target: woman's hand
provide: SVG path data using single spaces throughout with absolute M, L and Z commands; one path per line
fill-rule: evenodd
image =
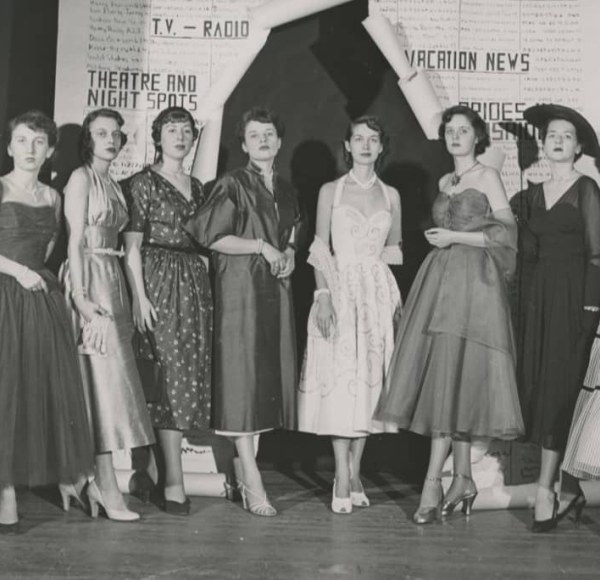
M 434 246 L 440 248 L 444 248 L 454 243 L 455 243 L 455 232 L 451 230 L 443 228 L 430 228 L 424 232 L 426 238 L 429 243 Z
M 287 261 L 286 255 L 278 250 L 267 242 L 264 242 L 262 248 L 262 254 L 269 264 L 270 268 L 271 274 L 275 276 L 279 276 L 280 272 L 285 268 Z
M 92 319 L 84 323 L 82 330 L 82 344 L 85 350 L 89 353 L 96 353 L 102 355 L 106 355 L 106 346 L 108 327 L 111 317 L 107 313 L 106 315 L 96 314 Z
M 144 297 L 139 300 L 134 299 L 132 307 L 134 324 L 136 328 L 140 333 L 144 333 L 148 330 L 153 332 L 158 317 L 155 308 L 147 297 Z
M 77 296 L 73 301 L 77 310 L 80 315 L 84 318 L 85 322 L 89 322 L 96 316 L 107 316 L 110 314 L 104 308 L 90 300 L 84 297 Z
M 284 255 L 286 260 L 285 265 L 278 275 L 278 278 L 284 278 L 288 277 L 293 273 L 295 266 L 295 252 L 293 248 L 289 247 L 284 251 Z
M 317 298 L 316 324 L 323 337 L 327 339 L 335 331 L 336 321 L 336 316 L 330 293 L 322 293 Z
M 15 277 L 17 281 L 24 289 L 32 291 L 40 291 L 47 292 L 48 288 L 46 283 L 42 276 L 36 272 L 24 266 Z

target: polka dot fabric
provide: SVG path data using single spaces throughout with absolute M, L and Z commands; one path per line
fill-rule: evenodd
M 142 249 L 144 281 L 147 295 L 156 308 L 158 320 L 153 333 L 157 354 L 163 367 L 164 391 L 160 403 L 148 403 L 153 426 L 160 429 L 201 430 L 209 428 L 211 411 L 211 353 L 212 331 L 212 299 L 207 269 L 200 255 L 195 251 L 193 243 L 182 227 L 203 201 L 202 185 L 192 177 L 192 198 L 189 202 L 169 181 L 150 169 L 146 169 L 129 179 L 125 186 L 131 218 L 128 230 L 145 234 Z M 148 336 L 144 336 L 142 342 L 144 354 L 151 354 Z

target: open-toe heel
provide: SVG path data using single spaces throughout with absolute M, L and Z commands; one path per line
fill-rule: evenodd
M 261 494 L 252 490 L 241 481 L 238 486 L 242 497 L 243 507 L 246 510 L 255 515 L 265 517 L 272 517 L 277 515 L 277 511 L 269 501 L 266 492 Z
M 439 486 L 439 499 L 435 506 L 420 506 L 413 515 L 413 523 L 420 525 L 429 524 L 434 522 L 440 518 L 443 499 L 443 493 L 441 485 L 441 477 L 426 477 L 425 479 L 424 488 L 427 484 Z

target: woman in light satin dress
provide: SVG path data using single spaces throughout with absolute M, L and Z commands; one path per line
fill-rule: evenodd
M 89 484 L 88 493 L 92 516 L 96 516 L 100 504 L 110 519 L 125 521 L 139 519 L 139 514 L 129 511 L 118 488 L 112 461 L 112 452 L 153 444 L 154 437 L 132 348 L 133 323 L 125 281 L 119 262 L 118 235 L 128 221 L 127 206 L 119 185 L 109 174 L 110 163 L 116 158 L 127 138 L 120 130 L 124 122 L 120 114 L 110 109 L 99 109 L 88 114 L 83 123 L 80 141 L 80 154 L 84 164 L 73 172 L 65 189 L 65 214 L 69 233 L 68 258 L 64 271 L 64 280 L 79 349 L 80 368 L 86 390 L 95 446 L 95 479 Z

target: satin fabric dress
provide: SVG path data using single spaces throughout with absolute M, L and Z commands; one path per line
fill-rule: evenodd
M 600 306 L 600 190 L 594 180 L 581 175 L 548 210 L 545 203 L 543 184 L 534 184 L 510 204 L 525 206 L 524 220 L 521 224 L 523 243 L 520 258 L 528 284 L 521 296 L 521 322 L 518 367 L 519 391 L 528 440 L 548 448 L 560 451 L 564 450 L 576 403 L 589 358 L 589 349 L 598 323 L 597 314 L 584 311 L 583 306 Z
M 433 220 L 437 226 L 457 231 L 485 233 L 486 247 L 453 244 L 445 248 L 434 248 L 425 259 L 416 276 L 407 299 L 396 337 L 395 349 L 384 390 L 374 415 L 376 419 L 397 423 L 397 427 L 425 435 L 446 435 L 511 439 L 518 437 L 524 430 L 517 392 L 515 373 L 516 356 L 507 291 L 507 278 L 515 269 L 516 239 L 503 224 L 493 218 L 486 195 L 476 189 L 470 188 L 452 195 L 441 192 L 434 202 L 432 210 Z
M 143 233 L 142 254 L 144 283 L 147 295 L 157 311 L 158 319 L 152 334 L 146 333 L 142 338 L 141 356 L 152 359 L 155 351 L 162 366 L 164 382 L 161 399 L 148 405 L 153 426 L 159 429 L 192 430 L 206 430 L 210 427 L 211 405 L 211 350 L 213 315 L 211 291 L 207 268 L 197 248 L 183 226 L 204 199 L 201 183 L 196 178 L 191 179 L 192 198 L 188 200 L 171 182 L 148 167 L 128 179 L 124 188 L 130 211 L 130 221 L 126 231 Z M 151 348 L 150 339 L 156 345 L 156 349 Z
M 253 433 L 281 427 L 292 429 L 296 426 L 295 407 L 295 391 L 297 383 L 297 362 L 292 293 L 290 278 L 279 279 L 271 274 L 269 264 L 262 255 L 235 255 L 213 252 L 211 257 L 214 275 L 215 319 L 214 364 L 214 406 L 213 425 L 218 431 L 236 433 Z M 273 193 L 267 189 L 259 169 L 251 164 L 228 173 L 216 183 L 207 201 L 187 224 L 186 228 L 200 244 L 208 248 L 222 237 L 232 235 L 251 240 L 262 239 L 281 251 L 285 250 L 293 229 L 300 227 L 301 215 L 296 194 L 292 186 L 276 175 L 273 179 Z
M 93 450 L 83 388 L 78 367 L 77 352 L 62 289 L 54 275 L 44 267 L 44 261 L 48 243 L 57 234 L 59 226 L 54 207 L 40 207 L 7 200 L 12 186 L 7 179 L 0 178 L 0 255 L 24 265 L 42 276 L 48 287 L 48 292 L 26 290 L 11 276 L 0 273 L 0 485 L 24 485 L 31 486 L 75 482 L 93 472 Z M 38 189 L 47 187 L 39 183 Z
M 331 222 L 331 242 L 333 249 L 336 284 L 329 291 L 335 294 L 336 330 L 330 340 L 324 338 L 309 320 L 309 338 L 298 390 L 298 430 L 340 437 L 364 437 L 370 433 L 385 431 L 385 425 L 372 419 L 373 412 L 379 399 L 394 348 L 394 317 L 401 307 L 400 293 L 392 272 L 383 260 L 382 255 L 392 223 L 391 204 L 387 187 L 380 182 L 387 208 L 368 216 L 343 201 L 344 177 L 337 181 L 332 207 Z
M 155 440 L 132 348 L 133 326 L 129 297 L 117 250 L 119 233 L 128 221 L 127 207 L 119 185 L 111 179 L 108 183 L 104 182 L 91 167 L 85 166 L 91 185 L 88 195 L 87 214 L 85 220 L 83 260 L 83 287 L 87 290 L 89 300 L 101 306 L 110 316 L 106 329 L 106 353 L 102 354 L 84 348 L 80 341 L 83 322 L 70 298 L 72 287 L 68 260 L 63 271 L 63 278 L 75 334 L 79 344 L 79 360 L 82 377 L 86 391 L 95 445 L 97 453 L 109 452 L 152 444 Z

